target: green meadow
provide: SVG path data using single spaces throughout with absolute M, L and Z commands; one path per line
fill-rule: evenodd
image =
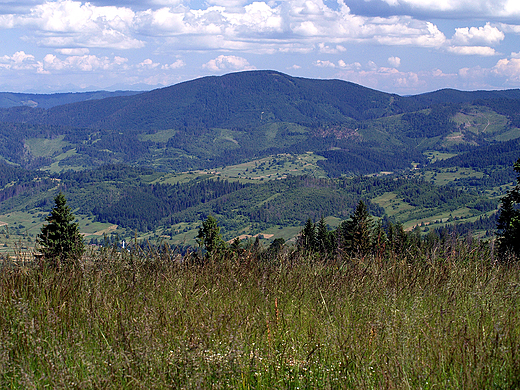
M 520 265 L 495 262 L 489 245 L 473 240 L 443 241 L 417 253 L 391 253 L 362 257 L 339 256 L 325 261 L 315 254 L 298 253 L 286 247 L 274 256 L 255 251 L 227 252 L 205 259 L 196 253 L 182 256 L 174 250 L 120 252 L 114 247 L 88 253 L 80 267 L 72 271 L 55 271 L 33 264 L 22 266 L 4 262 L 0 274 L 0 382 L 2 388 L 149 389 L 153 388 L 330 389 L 412 388 L 417 389 L 512 389 L 520 387 Z

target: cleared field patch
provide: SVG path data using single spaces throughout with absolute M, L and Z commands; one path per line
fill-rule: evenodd
M 22 253 L 32 252 L 35 247 L 35 240 L 37 235 L 41 229 L 43 219 L 46 214 L 42 213 L 14 212 L 0 215 L 0 254 L 12 256 L 18 256 Z
M 371 201 L 384 208 L 385 212 L 388 216 L 402 216 L 407 215 L 408 212 L 413 210 L 416 208 L 398 198 L 396 193 L 389 192 L 375 198 Z
M 179 173 L 170 173 L 164 174 L 152 181 L 151 180 L 151 184 L 168 184 L 172 185 L 175 184 L 186 183 L 198 179 L 207 179 L 215 177 L 219 174 L 216 171 L 212 172 L 203 171 L 197 170 L 199 171 L 194 171 Z
M 433 163 L 437 161 L 448 159 L 457 155 L 456 153 L 449 153 L 434 151 L 428 151 L 423 154 L 429 159 L 430 163 Z
M 118 225 L 110 225 L 110 226 L 102 230 L 96 231 L 96 232 L 92 234 L 96 236 L 101 236 L 105 234 L 109 234 L 115 232 L 118 227 Z
M 501 142 L 504 142 L 518 138 L 520 138 L 520 129 L 518 128 L 514 128 L 506 132 L 500 134 L 494 137 L 494 140 Z
M 311 153 L 305 153 L 299 155 L 285 154 L 275 155 L 236 165 L 223 167 L 217 170 L 221 177 L 232 178 L 237 178 L 253 180 L 272 180 L 284 178 L 290 175 L 302 175 L 304 174 L 316 177 L 326 177 L 325 173 L 317 163 L 325 158 Z
M 471 209 L 464 207 L 451 211 L 446 211 L 440 212 L 431 216 L 422 218 L 409 220 L 403 223 L 403 227 L 407 230 L 412 230 L 415 226 L 419 226 L 440 227 L 444 225 L 449 222 L 453 222 L 456 220 L 460 222 L 467 222 L 472 221 L 471 218 L 476 219 L 481 215 L 475 217 L 475 213 Z
M 484 133 L 487 134 L 493 134 L 503 132 L 508 127 L 508 120 L 506 116 L 498 114 L 492 110 L 481 107 L 470 106 L 470 107 L 465 108 L 463 112 L 459 112 L 453 119 L 456 124 L 460 126 L 465 130 L 478 134 Z
M 63 149 L 71 146 L 72 145 L 64 140 L 64 135 L 62 135 L 52 139 L 42 138 L 33 138 L 25 140 L 25 144 L 28 148 L 31 154 L 36 157 L 49 157 L 53 156 L 58 153 L 61 153 Z
M 442 186 L 458 180 L 460 179 L 475 178 L 479 179 L 484 177 L 484 173 L 474 170 L 470 168 L 460 168 L 443 168 L 432 170 L 425 170 L 421 172 L 421 175 L 425 180 L 433 182 L 434 184 Z
M 166 129 L 168 130 L 164 130 L 158 131 L 152 134 L 140 134 L 138 137 L 140 141 L 150 141 L 160 143 L 165 143 L 178 132 L 177 130 L 173 129 Z

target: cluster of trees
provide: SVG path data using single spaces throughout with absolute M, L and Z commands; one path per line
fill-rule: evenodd
M 234 193 L 249 186 L 238 182 L 230 182 L 226 180 L 204 180 L 196 183 L 170 185 L 160 184 L 133 186 L 127 187 L 123 195 L 113 202 L 98 205 L 92 211 L 99 222 L 109 222 L 135 229 L 144 230 L 152 229 L 161 222 L 173 222 L 173 215 L 189 208 L 207 203 L 212 200 L 221 198 L 228 194 Z M 162 221 L 165 217 L 170 221 Z
M 408 123 L 408 130 L 406 131 L 406 135 L 411 138 L 435 137 L 447 134 L 455 130 L 455 124 L 451 119 L 456 112 L 458 108 L 456 105 L 434 105 L 429 113 L 421 112 L 407 113 L 403 115 L 402 119 Z
M 439 239 L 439 235 L 432 232 L 423 239 L 417 229 L 407 233 L 401 225 L 374 223 L 366 205 L 363 201 L 359 201 L 355 210 L 348 220 L 343 221 L 336 230 L 330 230 L 322 217 L 316 224 L 308 219 L 298 238 L 297 249 L 301 251 L 318 253 L 324 258 L 333 257 L 342 254 L 361 256 L 376 254 L 382 255 L 388 251 L 398 254 L 408 251 L 418 250 Z M 62 192 L 54 198 L 55 203 L 37 239 L 46 265 L 56 269 L 76 266 L 84 252 L 84 242 L 79 232 L 79 228 Z M 518 173 L 517 184 L 502 200 L 502 205 L 497 222 L 498 252 L 502 259 L 520 255 L 520 159 L 514 164 L 514 170 Z M 217 221 L 213 216 L 209 216 L 202 224 L 197 235 L 197 243 L 206 250 L 206 255 L 210 256 L 229 249 L 239 253 L 241 249 L 241 241 L 237 239 L 230 245 L 223 240 Z M 274 241 L 267 253 L 273 255 L 283 246 L 284 241 L 279 239 Z
M 424 162 L 424 156 L 418 153 L 416 149 L 406 148 L 403 150 L 392 149 L 388 150 L 379 150 L 367 147 L 363 144 L 356 146 L 349 145 L 348 149 L 323 151 L 316 153 L 327 159 L 319 161 L 318 165 L 324 169 L 330 177 L 339 177 L 347 173 L 362 175 L 383 171 L 392 171 L 410 169 L 412 160 L 422 162 Z
M 333 257 L 339 254 L 345 254 L 359 256 L 366 256 L 372 254 L 382 254 L 388 251 L 400 253 L 413 247 L 417 248 L 421 246 L 421 238 L 420 233 L 417 229 L 411 232 L 406 232 L 401 224 L 393 224 L 385 220 L 384 224 L 380 221 L 375 223 L 364 202 L 360 201 L 350 218 L 342 222 L 336 230 L 329 230 L 323 218 L 314 224 L 309 218 L 301 232 L 297 242 L 298 250 L 318 253 L 323 257 Z
M 519 138 L 508 141 L 495 144 L 478 147 L 445 160 L 439 160 L 432 164 L 433 167 L 454 167 L 477 168 L 481 169 L 498 166 L 505 167 L 509 167 L 516 161 L 517 157 L 520 153 L 520 138 Z
M 520 158 L 514 165 L 514 169 L 517 173 L 517 184 L 513 189 L 509 191 L 507 195 L 502 198 L 502 202 L 497 224 L 497 236 L 499 253 L 503 256 L 508 256 L 513 255 L 520 256 Z
M 465 236 L 470 235 L 476 231 L 485 231 L 485 236 L 490 237 L 494 234 L 497 224 L 497 214 L 493 213 L 492 215 L 488 216 L 483 216 L 479 217 L 476 221 L 470 222 L 447 224 L 444 226 L 433 229 L 433 231 L 436 235 L 440 237 L 451 236 Z

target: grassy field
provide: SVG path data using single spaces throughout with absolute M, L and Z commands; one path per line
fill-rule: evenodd
M 21 252 L 30 254 L 37 251 L 36 242 L 36 237 L 40 233 L 46 217 L 49 214 L 42 211 L 33 210 L 35 211 L 16 211 L 0 215 L 0 255 L 4 255 L 15 256 Z M 104 234 L 110 235 L 111 233 L 123 235 L 124 230 L 113 224 L 107 223 L 94 222 L 92 217 L 76 214 L 78 224 L 82 235 L 87 242 L 94 238 L 103 241 Z
M 433 182 L 434 184 L 442 186 L 451 183 L 460 179 L 476 178 L 479 179 L 485 175 L 481 172 L 477 171 L 470 168 L 456 168 L 438 168 L 434 170 L 430 170 L 426 169 L 421 171 L 419 175 L 427 181 Z
M 36 388 L 117 389 L 186 388 L 266 388 L 280 389 L 315 388 L 512 389 L 520 387 L 520 266 L 495 264 L 489 247 L 478 242 L 453 241 L 415 255 L 391 254 L 382 257 L 340 258 L 325 264 L 315 257 L 282 251 L 278 256 L 267 258 L 250 253 L 224 255 L 208 259 L 202 265 L 193 257 L 182 258 L 174 252 L 142 254 L 109 250 L 90 253 L 80 270 L 64 272 L 5 264 L 0 275 L 0 387 L 16 389 Z
M 63 135 L 52 139 L 42 138 L 31 138 L 26 140 L 25 143 L 29 150 L 32 155 L 38 157 L 50 157 L 61 153 L 64 148 L 70 147 L 71 144 L 63 140 L 65 139 Z

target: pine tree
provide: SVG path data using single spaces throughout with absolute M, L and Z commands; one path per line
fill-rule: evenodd
M 506 194 L 501 200 L 502 204 L 497 222 L 497 232 L 498 252 L 500 256 L 504 258 L 508 255 L 514 255 L 520 258 L 520 211 L 518 207 L 520 203 L 520 158 L 514 165 L 514 170 L 519 174 L 517 177 L 517 185 Z
M 51 211 L 50 215 L 46 217 L 47 224 L 42 227 L 41 232 L 37 237 L 37 241 L 40 246 L 45 260 L 48 265 L 54 268 L 67 268 L 76 264 L 83 254 L 85 249 L 83 239 L 79 232 L 79 224 L 72 222 L 76 219 L 67 203 L 65 196 L 61 191 L 54 199 L 55 205 Z

